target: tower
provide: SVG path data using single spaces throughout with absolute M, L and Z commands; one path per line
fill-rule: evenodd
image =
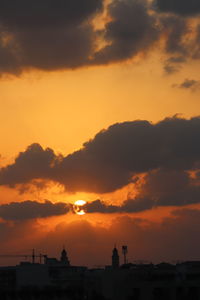
M 70 266 L 70 262 L 68 258 L 67 253 L 64 247 L 63 248 L 63 249 L 61 253 L 60 262 L 65 265 L 68 266 Z
M 125 245 L 122 246 L 122 251 L 124 258 L 124 264 L 127 264 L 127 259 L 128 247 Z
M 112 257 L 112 268 L 115 269 L 119 268 L 119 258 L 118 251 L 116 247 L 114 247 Z

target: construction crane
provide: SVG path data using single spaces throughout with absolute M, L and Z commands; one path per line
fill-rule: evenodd
M 0 254 L 0 258 L 6 257 L 10 258 L 8 257 L 20 257 L 18 258 L 22 257 L 26 259 L 29 258 L 33 259 L 32 260 L 32 264 L 36 263 L 35 262 L 35 259 L 38 258 L 39 258 L 40 265 L 41 263 L 42 265 L 42 258 L 44 258 L 44 261 L 47 257 L 47 255 L 41 254 L 36 255 L 35 253 L 35 249 L 32 249 L 32 254 L 22 254 L 18 255 L 12 254 Z

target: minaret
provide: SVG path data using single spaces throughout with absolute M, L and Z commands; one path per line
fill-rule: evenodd
M 70 262 L 68 258 L 67 253 L 64 247 L 63 248 L 63 249 L 61 253 L 61 255 L 60 262 L 65 265 L 68 266 L 70 266 Z
M 116 245 L 113 250 L 112 259 L 112 268 L 115 269 L 119 268 L 119 258 L 118 251 L 116 247 Z

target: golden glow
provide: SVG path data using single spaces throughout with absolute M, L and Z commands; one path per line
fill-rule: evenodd
M 86 213 L 86 212 L 83 207 L 85 205 L 86 205 L 87 202 L 83 200 L 77 200 L 74 204 L 73 209 L 75 214 L 80 215 L 85 215 Z
M 0 166 L 5 166 L 13 161 L 20 151 L 24 151 L 28 145 L 38 141 L 43 147 L 51 147 L 57 154 L 61 153 L 65 156 L 81 148 L 83 143 L 94 137 L 96 133 L 114 123 L 139 119 L 146 119 L 155 122 L 168 116 L 172 116 L 178 112 L 184 117 L 190 117 L 196 115 L 200 111 L 199 92 L 192 93 L 188 90 L 184 90 L 172 87 L 174 83 L 180 84 L 184 79 L 186 74 L 192 78 L 198 78 L 199 74 L 198 64 L 192 62 L 177 73 L 166 76 L 163 72 L 163 67 L 158 59 L 160 53 L 156 53 L 149 58 L 145 58 L 143 62 L 133 64 L 129 63 L 98 67 L 84 68 L 77 70 L 61 72 L 46 72 L 33 71 L 25 73 L 20 77 L 2 78 L 0 82 L 1 94 L 1 108 L 0 113 L 1 123 L 0 134 L 4 143 L 1 144 L 0 157 Z M 61 186 L 51 183 L 44 189 L 23 189 L 23 194 L 18 192 L 17 188 L 1 187 L 0 196 L 6 203 L 18 201 L 23 201 L 27 199 L 41 201 L 48 199 L 55 203 L 61 199 L 74 205 L 77 199 L 85 199 L 90 202 L 102 197 L 98 194 L 90 194 L 85 192 L 69 193 Z M 132 194 L 135 186 L 131 185 L 120 190 L 103 195 L 103 199 L 106 203 L 119 205 L 127 198 L 127 194 Z M 79 207 L 78 215 L 85 214 Z M 101 215 L 98 219 L 104 222 L 105 217 Z M 91 214 L 86 214 L 88 218 L 92 218 Z M 12 135 L 12 139 L 7 138 Z
M 86 201 L 82 200 L 77 200 L 75 203 L 75 205 L 80 206 L 82 206 L 86 204 Z

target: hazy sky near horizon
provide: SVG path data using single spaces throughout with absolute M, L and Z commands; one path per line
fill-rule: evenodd
M 196 237 L 199 233 L 200 195 L 200 102 L 200 76 L 199 72 L 200 58 L 200 5 L 198 0 L 172 0 L 168 2 L 161 0 L 148 1 L 142 0 L 68 0 L 37 1 L 25 0 L 10 1 L 0 0 L 0 117 L 1 121 L 0 132 L 1 139 L 0 158 L 0 241 L 4 252 L 14 249 L 19 252 L 34 247 L 55 255 L 62 245 L 66 244 L 74 264 L 108 264 L 111 250 L 114 244 L 128 244 L 130 249 L 130 260 L 139 259 L 156 260 L 199 259 L 200 244 L 196 245 Z M 87 200 L 87 213 L 83 216 L 73 215 L 70 204 L 79 199 Z

